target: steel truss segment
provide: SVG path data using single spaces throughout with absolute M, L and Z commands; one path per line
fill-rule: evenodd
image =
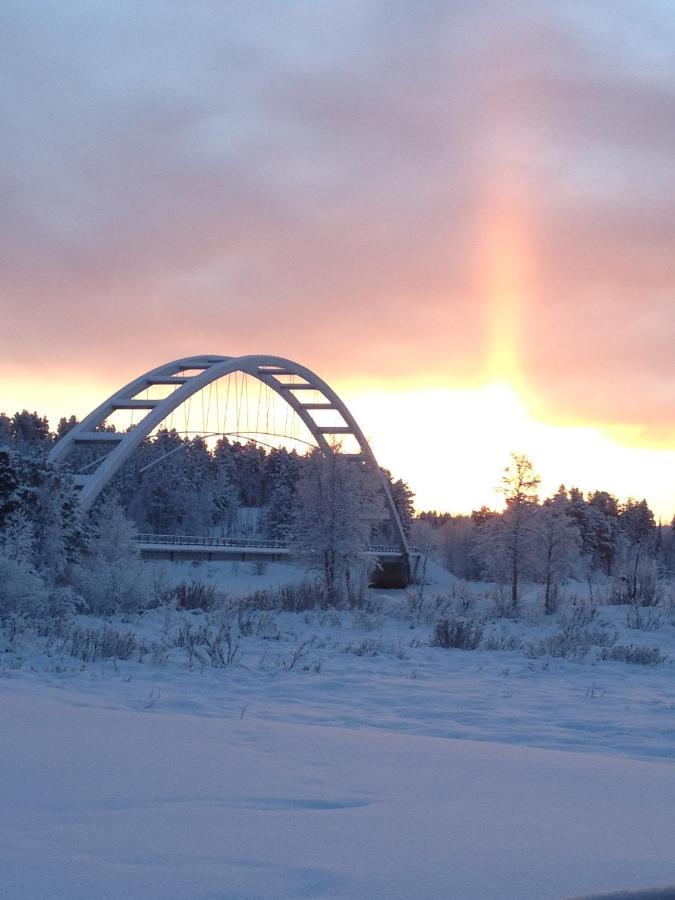
M 304 423 L 321 449 L 327 453 L 331 448 L 325 436 L 336 434 L 351 434 L 359 445 L 360 453 L 344 453 L 345 458 L 361 461 L 371 466 L 380 479 L 389 515 L 400 552 L 408 557 L 409 547 L 388 484 L 363 433 L 346 406 L 330 386 L 309 369 L 288 359 L 269 355 L 251 355 L 236 357 L 199 355 L 175 360 L 155 368 L 133 380 L 113 394 L 56 443 L 49 455 L 51 461 L 58 462 L 64 459 L 78 443 L 90 441 L 109 441 L 116 444 L 93 473 L 75 480 L 81 485 L 80 500 L 85 509 L 89 509 L 105 486 L 147 436 L 177 408 L 199 391 L 226 375 L 241 372 L 257 379 L 280 395 Z M 130 431 L 123 433 L 96 431 L 115 409 L 147 408 L 148 412 Z M 329 427 L 318 424 L 312 415 L 313 410 L 335 409 L 346 425 Z M 158 401 L 144 401 L 136 396 L 149 387 L 157 385 L 176 385 L 176 389 Z M 314 390 L 324 398 L 317 403 L 303 403 L 294 391 Z M 290 384 L 287 380 L 291 376 L 301 378 L 304 383 Z M 197 370 L 195 374 L 187 375 L 181 373 Z

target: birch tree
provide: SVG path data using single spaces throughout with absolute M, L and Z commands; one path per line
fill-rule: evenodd
M 373 522 L 382 516 L 380 504 L 373 482 L 363 465 L 343 458 L 336 447 L 324 453 L 317 448 L 308 456 L 303 472 L 297 483 L 294 517 L 291 533 L 293 554 L 307 569 L 319 573 L 326 601 L 332 604 L 340 603 L 346 595 L 354 599 L 354 575 L 364 571 Z

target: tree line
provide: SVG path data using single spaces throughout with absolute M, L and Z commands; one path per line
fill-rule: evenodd
M 174 429 L 160 429 L 154 436 L 147 438 L 115 477 L 106 491 L 106 495 L 114 495 L 140 531 L 162 534 L 217 534 L 223 536 L 258 536 L 282 541 L 288 539 L 298 482 L 312 455 L 281 448 L 267 448 L 253 441 L 240 442 L 221 437 L 211 447 L 202 436 L 184 437 Z M 51 432 L 47 418 L 25 410 L 10 417 L 0 412 L 0 444 L 18 451 L 45 455 L 54 442 L 78 423 L 75 417 L 61 418 L 55 432 Z M 383 469 L 404 530 L 410 531 L 414 514 L 414 495 L 407 484 Z M 107 453 L 106 449 L 95 445 L 84 445 L 75 449 L 64 462 L 65 469 L 77 471 L 81 467 L 94 467 L 98 458 Z M 372 542 L 391 543 L 392 537 L 384 511 L 379 520 L 371 519 Z
M 202 437 L 187 438 L 172 430 L 161 430 L 143 443 L 118 474 L 101 498 L 125 546 L 132 544 L 134 530 L 176 534 L 254 535 L 292 543 L 299 559 L 320 572 L 327 593 L 349 592 L 350 569 L 368 543 L 389 542 L 387 520 L 373 475 L 333 457 L 220 439 L 210 447 Z M 504 510 L 482 508 L 466 515 L 413 511 L 413 495 L 408 486 L 385 471 L 402 523 L 414 546 L 437 557 L 453 574 L 465 579 L 493 581 L 502 586 L 511 609 L 517 611 L 525 584 L 540 584 L 546 611 L 556 610 L 562 584 L 570 578 L 587 583 L 591 595 L 598 575 L 610 580 L 615 602 L 650 603 L 656 600 L 660 580 L 675 573 L 674 529 L 659 525 L 645 500 L 620 500 L 602 489 L 587 494 L 561 486 L 552 497 L 540 498 L 540 478 L 527 456 L 514 455 L 501 480 Z M 68 458 L 66 467 L 50 465 L 45 458 L 51 445 L 78 422 L 74 417 L 62 418 L 53 434 L 45 417 L 24 410 L 10 418 L 0 413 L 0 551 L 48 575 L 55 585 L 66 585 L 65 574 L 82 563 L 107 527 L 98 514 L 82 520 L 67 466 L 94 465 L 101 447 L 84 445 Z M 98 561 L 117 551 L 97 549 Z
M 24 411 L 11 419 L 4 415 L 0 455 L 0 617 L 48 610 L 84 608 L 97 613 L 136 608 L 152 593 L 134 540 L 140 529 L 157 533 L 242 535 L 248 533 L 286 542 L 293 558 L 318 577 L 325 602 L 355 601 L 366 585 L 368 545 L 392 541 L 379 477 L 363 465 L 346 459 L 336 449 L 327 454 L 315 449 L 306 454 L 221 439 L 210 448 L 202 437 L 184 438 L 175 431 L 163 430 L 145 440 L 101 495 L 91 515 L 83 516 L 69 468 L 96 463 L 99 446 L 78 447 L 64 465 L 52 465 L 46 457 L 58 434 L 51 433 L 45 418 Z M 410 529 L 413 517 L 413 495 L 407 485 L 385 471 L 404 527 Z M 61 436 L 77 421 L 61 419 Z
M 541 500 L 539 494 L 541 480 L 532 463 L 525 455 L 513 454 L 510 464 L 504 471 L 500 486 L 505 502 L 503 512 L 483 507 L 466 516 L 423 512 L 418 514 L 413 531 L 413 541 L 436 552 L 450 571 L 466 579 L 495 581 L 505 587 L 512 610 L 517 610 L 524 582 L 541 584 L 546 612 L 556 611 L 561 584 L 571 577 L 586 582 L 592 596 L 594 575 L 601 574 L 612 580 L 614 602 L 656 602 L 659 579 L 675 572 L 675 544 L 672 527 L 664 528 L 658 524 L 646 501 L 631 498 L 622 502 L 606 490 L 585 494 L 577 488 L 568 489 L 562 484 L 554 495 Z

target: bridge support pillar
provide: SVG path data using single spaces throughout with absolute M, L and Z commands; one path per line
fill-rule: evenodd
M 377 565 L 370 574 L 370 586 L 375 588 L 394 589 L 404 589 L 410 584 L 411 576 L 410 558 L 408 554 L 402 554 L 397 557 L 378 557 Z

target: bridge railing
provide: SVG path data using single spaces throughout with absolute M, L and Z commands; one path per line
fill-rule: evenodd
M 148 544 L 174 546 L 198 546 L 220 548 L 280 550 L 290 550 L 289 542 L 260 538 L 247 538 L 183 535 L 174 535 L 141 533 L 136 536 L 139 544 Z M 389 545 L 377 544 L 367 547 L 369 553 L 380 553 L 395 554 L 400 552 L 399 548 Z
M 186 535 L 140 534 L 137 537 L 138 542 L 144 544 L 163 544 L 181 546 L 227 547 L 242 548 L 258 548 L 287 550 L 289 546 L 286 542 L 267 539 L 242 538 Z

